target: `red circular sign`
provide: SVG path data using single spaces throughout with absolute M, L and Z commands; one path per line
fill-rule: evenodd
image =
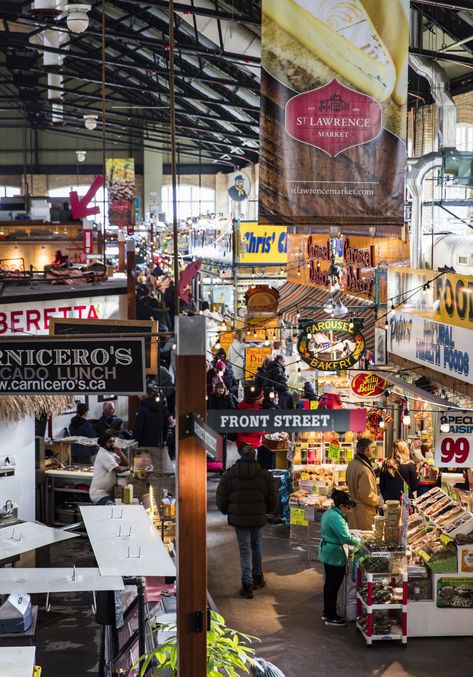
M 388 387 L 388 384 L 386 380 L 373 373 L 360 373 L 355 376 L 352 381 L 351 386 L 352 389 L 355 394 L 362 397 L 374 397 L 382 395 Z

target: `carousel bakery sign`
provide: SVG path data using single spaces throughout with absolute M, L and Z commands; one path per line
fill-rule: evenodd
M 336 371 L 349 369 L 355 365 L 363 355 L 365 347 L 365 341 L 360 329 L 360 322 L 332 318 L 325 320 L 316 321 L 306 324 L 298 338 L 297 349 L 302 360 L 314 369 L 325 371 Z

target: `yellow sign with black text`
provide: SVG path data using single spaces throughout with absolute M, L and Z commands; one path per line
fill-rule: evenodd
M 270 356 L 272 352 L 272 347 L 248 347 L 245 351 L 245 380 L 254 380 L 258 367 L 260 367 L 265 357 Z
M 473 276 L 445 273 L 421 269 L 413 269 L 398 267 L 393 267 L 388 270 L 388 296 L 393 302 L 396 308 L 440 323 L 473 329 Z
M 285 265 L 287 262 L 287 228 L 284 226 L 261 226 L 255 221 L 241 221 L 237 223 L 236 232 L 236 241 L 235 256 L 237 265 Z

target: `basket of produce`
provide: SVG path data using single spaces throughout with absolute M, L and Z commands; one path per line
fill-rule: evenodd
M 272 451 L 288 451 L 289 437 L 288 433 L 284 432 L 276 432 L 278 433 L 267 434 L 263 436 L 262 444 L 268 449 Z

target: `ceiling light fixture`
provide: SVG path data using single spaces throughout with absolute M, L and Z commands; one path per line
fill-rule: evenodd
M 87 14 L 91 9 L 91 4 L 67 4 L 64 9 L 67 17 L 66 21 L 68 29 L 74 33 L 82 33 L 89 27 L 89 18 Z
M 88 130 L 92 130 L 96 129 L 97 125 L 97 115 L 84 115 L 84 122 L 85 126 Z

